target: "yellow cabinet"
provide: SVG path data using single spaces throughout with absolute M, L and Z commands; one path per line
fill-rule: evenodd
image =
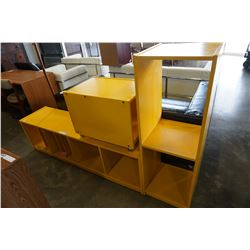
M 135 87 L 134 80 L 130 79 L 105 78 L 98 77 L 92 78 L 64 92 L 65 100 L 76 132 L 82 135 L 125 147 L 126 147 L 132 151 L 138 138 L 137 123 L 136 110 Z

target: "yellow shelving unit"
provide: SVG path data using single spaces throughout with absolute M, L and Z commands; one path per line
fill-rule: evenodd
M 135 55 L 133 59 L 135 70 L 135 77 L 139 134 L 139 140 L 141 143 L 139 147 L 142 159 L 143 171 L 142 177 L 143 189 L 146 194 L 178 207 L 189 207 L 191 203 L 193 193 L 197 179 L 200 165 L 202 157 L 214 99 L 217 81 L 218 80 L 216 66 L 223 47 L 222 43 L 178 43 L 176 44 L 159 44 L 142 52 Z M 161 81 L 162 75 L 162 60 L 207 60 L 212 61 L 212 65 L 209 82 L 207 97 L 203 115 L 202 125 L 196 125 L 164 119 L 161 119 L 161 101 L 162 85 Z M 162 163 L 160 157 L 160 153 L 163 153 L 194 162 L 194 167 L 192 171 L 176 167 L 174 165 Z
M 219 59 L 224 46 L 220 43 L 178 43 L 176 44 L 159 44 L 135 55 L 133 59 L 135 74 L 135 82 L 130 79 L 116 79 L 94 78 L 65 92 L 65 98 L 70 112 L 47 107 L 43 108 L 20 120 L 22 126 L 35 149 L 72 164 L 129 188 L 151 196 L 178 207 L 190 207 L 193 194 L 197 180 L 209 125 L 218 80 L 219 64 Z M 202 125 L 195 125 L 161 118 L 162 106 L 162 60 L 210 60 L 212 64 L 206 101 L 203 116 Z M 192 170 L 185 169 L 161 162 L 161 153 L 184 160 L 192 162 L 194 166 Z M 139 135 L 139 143 L 136 142 Z
M 141 187 L 140 178 L 139 150 L 137 145 L 134 151 L 129 151 L 127 148 L 88 137 L 83 137 L 75 132 L 70 116 L 68 111 L 61 110 L 47 107 L 41 109 L 20 120 L 21 125 L 27 136 L 30 140 L 35 149 L 67 162 L 112 181 L 140 192 L 142 192 Z

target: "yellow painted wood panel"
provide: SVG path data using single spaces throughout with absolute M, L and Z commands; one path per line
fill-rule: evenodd
M 142 148 L 142 153 L 143 171 L 143 185 L 144 189 L 148 186 L 151 181 L 159 171 L 161 162 L 160 161 L 160 153 L 156 151 L 144 148 Z
M 65 98 L 74 127 L 76 132 L 83 136 L 89 137 L 114 144 L 129 148 L 130 149 L 134 149 L 134 145 L 137 140 L 133 135 L 132 125 L 131 102 L 127 102 L 101 98 L 89 96 L 84 97 L 81 95 L 77 95 L 69 93 L 65 93 Z
M 134 57 L 135 78 L 136 86 L 137 110 L 138 124 L 140 128 L 139 138 L 142 142 L 146 139 L 153 129 L 157 124 L 161 116 L 161 109 L 162 81 L 162 62 L 157 60 L 144 60 L 138 57 Z
M 159 152 L 165 153 L 186 159 L 194 161 L 196 158 L 200 136 L 201 126 L 180 122 L 165 119 L 161 119 L 150 135 L 143 144 L 143 147 L 158 151 Z
M 141 57 L 153 59 L 163 59 L 161 60 L 168 59 L 179 60 L 183 59 L 190 60 L 210 60 L 215 56 L 219 54 L 221 49 L 222 43 L 170 43 L 166 44 L 161 44 L 152 48 L 135 55 L 135 57 Z
M 100 152 L 104 167 L 105 171 L 105 173 L 109 173 L 111 169 L 112 169 L 123 156 L 122 155 L 108 150 L 102 149 L 101 148 Z
M 68 90 L 64 91 L 64 95 L 65 93 L 72 94 L 76 94 L 89 96 L 101 98 L 105 98 L 115 100 L 130 102 L 135 96 L 135 86 L 134 81 L 133 79 L 123 78 L 111 78 L 97 77 L 93 77 L 76 86 L 71 88 Z
M 117 183 L 136 190 L 140 191 L 139 169 L 138 162 L 138 160 L 123 156 L 118 162 L 110 171 L 107 176 L 107 178 Z
M 161 200 L 174 206 L 181 207 L 188 207 L 188 200 L 190 191 L 192 175 L 192 172 L 175 167 L 166 164 L 162 164 L 160 170 L 149 185 L 146 190 L 146 194 L 147 194 Z

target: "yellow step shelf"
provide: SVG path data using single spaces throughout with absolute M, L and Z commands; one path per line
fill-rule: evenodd
M 35 149 L 54 157 L 74 165 L 124 186 L 140 192 L 141 188 L 139 174 L 139 150 L 129 151 L 127 148 L 115 145 L 87 137 L 82 137 L 74 132 L 73 126 L 68 112 L 48 107 L 45 107 L 20 120 L 20 122 L 27 136 L 30 140 Z
M 45 107 L 24 118 L 20 121 L 23 128 L 35 148 L 42 151 L 102 176 L 109 180 L 158 199 L 177 207 L 189 207 L 191 203 L 197 181 L 203 154 L 219 78 L 219 66 L 224 47 L 224 43 L 171 43 L 169 44 L 160 44 L 133 55 L 134 71 L 135 75 L 134 80 L 116 79 L 94 78 L 65 92 L 66 102 L 70 101 L 69 112 L 51 108 Z M 204 107 L 202 125 L 195 125 L 182 122 L 161 119 L 162 109 L 162 60 L 207 60 L 211 62 L 211 67 L 206 102 Z M 189 171 L 161 162 L 161 152 L 195 162 L 193 170 Z M 127 132 L 121 136 L 121 140 L 117 140 L 123 130 Z M 75 132 L 71 117 L 77 130 L 79 134 Z M 126 147 L 136 149 L 130 152 Z M 139 135 L 138 145 L 134 144 Z M 81 110 L 82 105 L 86 106 L 85 110 Z M 93 130 L 92 122 L 97 125 Z M 92 135 L 90 137 L 78 135 Z M 100 130 L 106 128 L 105 132 Z M 86 115 L 84 120 L 84 111 Z M 111 128 L 115 128 L 115 132 Z
M 152 132 L 148 137 L 143 144 L 143 147 L 164 153 L 179 157 L 185 159 L 195 161 L 200 137 L 201 126 L 180 122 L 165 119 L 161 119 Z

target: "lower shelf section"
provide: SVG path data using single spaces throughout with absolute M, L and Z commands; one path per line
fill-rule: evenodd
M 140 191 L 139 169 L 138 164 L 138 160 L 123 156 L 113 167 L 109 172 L 106 177 L 110 180 L 127 187 L 137 191 Z
M 47 154 L 60 160 L 62 160 L 76 166 L 95 174 L 96 174 L 103 177 L 104 175 L 100 158 L 98 157 L 100 156 L 92 157 L 92 159 L 91 159 L 79 162 L 71 158 L 73 157 L 65 157 L 59 154 L 55 154 L 50 152 L 48 149 L 44 148 L 36 148 L 37 150 Z
M 169 165 L 165 164 L 161 164 L 160 169 L 146 189 L 146 194 L 163 201 L 174 206 L 181 207 L 189 207 L 189 198 L 191 187 L 192 176 L 192 172 Z

